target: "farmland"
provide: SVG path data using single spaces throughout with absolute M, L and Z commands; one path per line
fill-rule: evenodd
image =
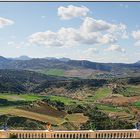
M 52 129 L 66 130 L 85 129 L 96 129 L 103 128 L 101 129 L 109 128 L 107 129 L 124 128 L 133 128 L 135 123 L 138 119 L 140 113 L 139 108 L 140 93 L 139 78 L 107 79 L 78 79 L 72 78 L 70 79 L 65 77 L 48 75 L 29 71 L 18 71 L 18 76 L 14 70 L 7 71 L 2 71 L 3 75 L 1 81 L 1 87 L 2 85 L 0 96 L 0 111 L 1 117 L 8 118 L 10 121 L 9 127 L 13 129 L 15 128 L 18 129 L 30 129 L 28 123 L 28 122 L 33 123 L 32 129 L 45 129 L 45 124 L 49 121 L 52 125 Z M 10 123 L 14 119 L 21 121 L 24 120 L 27 122 L 26 125 L 18 123 L 14 124 Z M 99 117 L 103 117 L 103 120 L 95 117 L 92 112 L 99 115 Z M 92 124 L 97 118 L 98 123 Z M 4 119 L 0 124 L 5 123 Z M 111 128 L 110 126 L 111 121 L 113 125 Z M 112 87 L 107 86 L 112 84 Z M 104 123 L 108 121 L 108 124 Z M 103 124 L 103 126 L 100 125 Z

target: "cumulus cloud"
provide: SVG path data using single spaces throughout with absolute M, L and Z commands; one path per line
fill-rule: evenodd
M 80 27 L 81 32 L 86 36 L 90 36 L 90 39 L 91 37 L 93 41 L 95 40 L 95 36 L 92 36 L 96 34 L 96 39 L 97 37 L 96 41 L 102 44 L 107 44 L 114 43 L 119 39 L 117 38 L 122 39 L 127 39 L 128 37 L 126 29 L 127 28 L 126 25 L 122 24 L 123 23 L 117 24 L 109 23 L 109 22 L 102 20 L 98 20 L 90 17 L 86 17 L 83 22 L 83 23 Z
M 85 19 L 84 17 L 82 24 L 78 27 L 80 28 L 60 28 L 59 30 L 55 32 L 51 31 L 39 32 L 33 34 L 29 36 L 28 40 L 31 45 L 35 45 L 34 44 L 38 45 L 42 45 L 48 47 L 54 46 L 63 47 L 71 46 L 83 45 L 107 45 L 114 44 L 120 39 L 124 39 L 123 36 L 123 35 L 127 33 L 126 30 L 126 25 L 122 24 L 114 24 L 101 20 L 97 20 L 92 18 L 86 17 Z
M 14 24 L 14 20 L 13 22 L 12 20 L 0 17 L 0 28 L 4 28 L 2 27 L 10 25 Z
M 121 34 L 122 37 L 123 35 L 123 38 L 127 38 L 127 34 L 126 29 L 127 28 L 125 24 L 119 23 L 121 24 L 116 24 L 110 23 L 106 21 L 102 20 L 98 20 L 90 17 L 86 17 L 83 22 L 83 23 L 80 28 L 81 28 L 82 31 L 90 33 L 91 32 L 99 32 L 99 31 L 101 32 L 106 31 L 111 34 L 115 34 L 119 36 Z
M 136 47 L 140 47 L 140 40 L 138 41 L 134 44 Z
M 140 30 L 136 30 L 138 31 L 133 31 L 132 34 L 133 38 L 137 40 L 140 40 Z
M 45 32 L 39 32 L 32 34 L 29 38 L 29 43 L 39 45 L 43 45 L 47 47 L 54 46 L 62 46 L 63 45 L 63 41 L 62 43 L 61 41 L 57 35 L 57 33 L 51 31 L 47 31 Z
M 111 52 L 115 51 L 120 52 L 125 52 L 125 49 L 120 47 L 119 45 L 114 44 L 112 45 L 105 50 L 107 51 L 111 51 Z
M 58 9 L 58 15 L 61 19 L 65 20 L 69 20 L 73 18 L 79 17 L 83 17 L 87 15 L 90 10 L 86 7 L 84 6 L 78 7 L 76 6 L 70 5 L 66 7 L 62 6 L 61 5 Z
M 137 47 L 140 47 L 140 30 L 136 30 L 138 31 L 133 31 L 132 34 L 132 36 L 136 41 L 134 45 Z
M 86 17 L 84 20 L 83 25 L 82 23 L 81 29 L 86 32 L 95 32 L 100 31 L 107 30 L 111 28 L 111 24 L 106 22 L 106 21 L 101 20 L 97 20 L 89 17 Z

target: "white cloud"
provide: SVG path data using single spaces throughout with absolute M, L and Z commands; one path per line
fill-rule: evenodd
M 4 28 L 2 27 L 10 25 L 14 24 L 14 20 L 13 22 L 12 20 L 0 17 L 0 28 Z
M 140 47 L 140 40 L 138 41 L 134 44 L 136 47 Z
M 112 23 L 102 20 L 98 20 L 90 17 L 86 17 L 83 22 L 83 23 L 80 28 L 81 28 L 81 30 L 87 33 L 88 31 L 88 33 L 93 32 L 100 32 L 98 31 L 102 32 L 105 31 L 111 34 L 115 34 L 119 36 L 121 33 L 121 37 L 122 35 L 125 36 L 124 38 L 126 38 L 127 34 L 126 29 L 127 28 L 125 24 L 119 23 L 121 24 L 116 24 Z
M 114 45 L 116 44 L 112 45 L 105 50 L 107 51 L 111 51 L 112 53 L 112 51 L 125 52 L 125 49 L 120 47 L 119 45 Z
M 134 45 L 137 47 L 140 47 L 140 30 L 136 30 L 138 31 L 133 31 L 132 34 L 132 36 L 136 41 Z
M 97 20 L 89 17 L 86 17 L 84 20 L 83 25 L 82 23 L 81 30 L 82 30 L 86 32 L 95 32 L 100 31 L 107 30 L 111 28 L 111 24 L 106 22 L 106 21 L 101 20 Z
M 117 38 L 122 39 L 127 39 L 128 37 L 128 35 L 126 30 L 127 26 L 121 23 L 119 24 L 115 24 L 107 22 L 103 20 L 99 20 L 88 17 L 86 17 L 83 22 L 83 23 L 80 27 L 81 32 L 86 36 L 89 35 L 91 39 L 92 34 L 96 35 L 98 39 L 97 39 L 99 43 L 104 44 L 114 43 L 119 39 Z M 95 36 L 94 35 L 92 39 L 93 41 L 95 40 Z
M 133 38 L 137 40 L 140 40 L 140 30 L 136 30 L 138 31 L 133 31 L 132 34 Z
M 58 9 L 58 15 L 61 19 L 66 20 L 67 20 L 78 17 L 82 17 L 86 16 L 89 11 L 90 11 L 87 7 L 83 6 L 79 7 L 71 5 L 70 5 L 66 7 L 62 6 L 61 5 Z
M 114 24 L 101 20 L 97 20 L 92 18 L 86 17 L 83 21 L 83 23 L 78 27 L 80 28 L 61 28 L 57 31 L 55 32 L 51 31 L 39 32 L 33 34 L 29 36 L 28 40 L 31 45 L 41 45 L 46 47 L 50 47 L 54 46 L 59 47 L 67 47 L 81 45 L 108 45 L 117 43 L 118 40 L 126 38 L 127 34 L 126 29 L 126 25 L 122 24 Z M 123 37 L 124 35 L 125 33 L 125 37 Z
M 63 41 L 62 43 L 57 35 L 57 33 L 51 31 L 47 31 L 45 32 L 39 32 L 32 34 L 29 38 L 29 43 L 31 44 L 42 45 L 47 47 L 54 46 L 62 46 L 63 45 Z

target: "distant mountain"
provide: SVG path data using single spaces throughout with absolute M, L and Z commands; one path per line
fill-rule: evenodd
M 85 60 L 72 60 L 68 58 L 57 58 L 53 57 L 41 58 L 30 58 L 27 56 L 22 56 L 18 58 L 14 59 L 8 59 L 1 56 L 0 59 L 0 69 L 10 69 L 29 70 L 38 71 L 42 70 L 46 71 L 50 70 L 55 69 L 54 73 L 59 72 L 64 73 L 66 72 L 69 77 L 75 77 L 80 74 L 77 73 L 81 72 L 79 77 L 83 76 L 89 72 L 88 77 L 91 78 L 93 74 L 94 75 L 98 75 L 99 78 L 101 73 L 102 76 L 103 75 L 105 74 L 108 77 L 112 76 L 114 77 L 118 76 L 120 77 L 125 76 L 123 77 L 130 76 L 136 76 L 140 75 L 140 63 L 129 64 L 119 63 L 103 63 L 93 62 Z M 74 76 L 74 73 L 76 73 L 76 76 Z M 55 70 L 60 69 L 57 71 Z M 62 75 L 65 76 L 65 75 L 66 74 Z M 59 70 L 64 70 L 62 71 Z M 99 73 L 96 72 L 101 72 Z
M 46 57 L 43 59 L 52 60 L 57 60 L 57 58 L 53 57 Z
M 0 62 L 4 62 L 8 61 L 7 58 L 6 58 L 2 56 L 0 56 Z
M 16 60 L 28 60 L 33 59 L 25 55 L 23 55 L 15 58 L 11 58 L 9 59 Z
M 2 68 L 3 69 L 7 68 L 7 64 L 9 64 L 9 60 L 6 58 L 2 56 L 0 56 L 0 70 Z
M 50 60 L 58 60 L 66 62 L 70 60 L 71 60 L 71 59 L 63 57 L 63 58 L 50 57 L 46 57 L 45 59 Z
M 59 58 L 60 61 L 68 62 L 70 59 L 71 61 L 71 59 L 63 57 L 64 58 Z
M 135 63 L 140 64 L 140 60 Z

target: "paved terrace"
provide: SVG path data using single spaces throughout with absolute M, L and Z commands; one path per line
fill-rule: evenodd
M 21 138 L 44 138 L 55 139 L 53 138 L 59 139 L 63 138 L 70 139 L 82 139 L 95 138 L 100 139 L 113 138 L 111 139 L 117 138 L 121 138 L 125 139 L 132 138 L 140 138 L 140 130 L 130 129 L 132 130 L 98 130 L 94 131 L 90 130 L 72 131 L 59 131 L 37 130 L 4 130 L 0 130 L 0 138 L 9 138 L 13 136 L 15 136 L 20 139 Z

